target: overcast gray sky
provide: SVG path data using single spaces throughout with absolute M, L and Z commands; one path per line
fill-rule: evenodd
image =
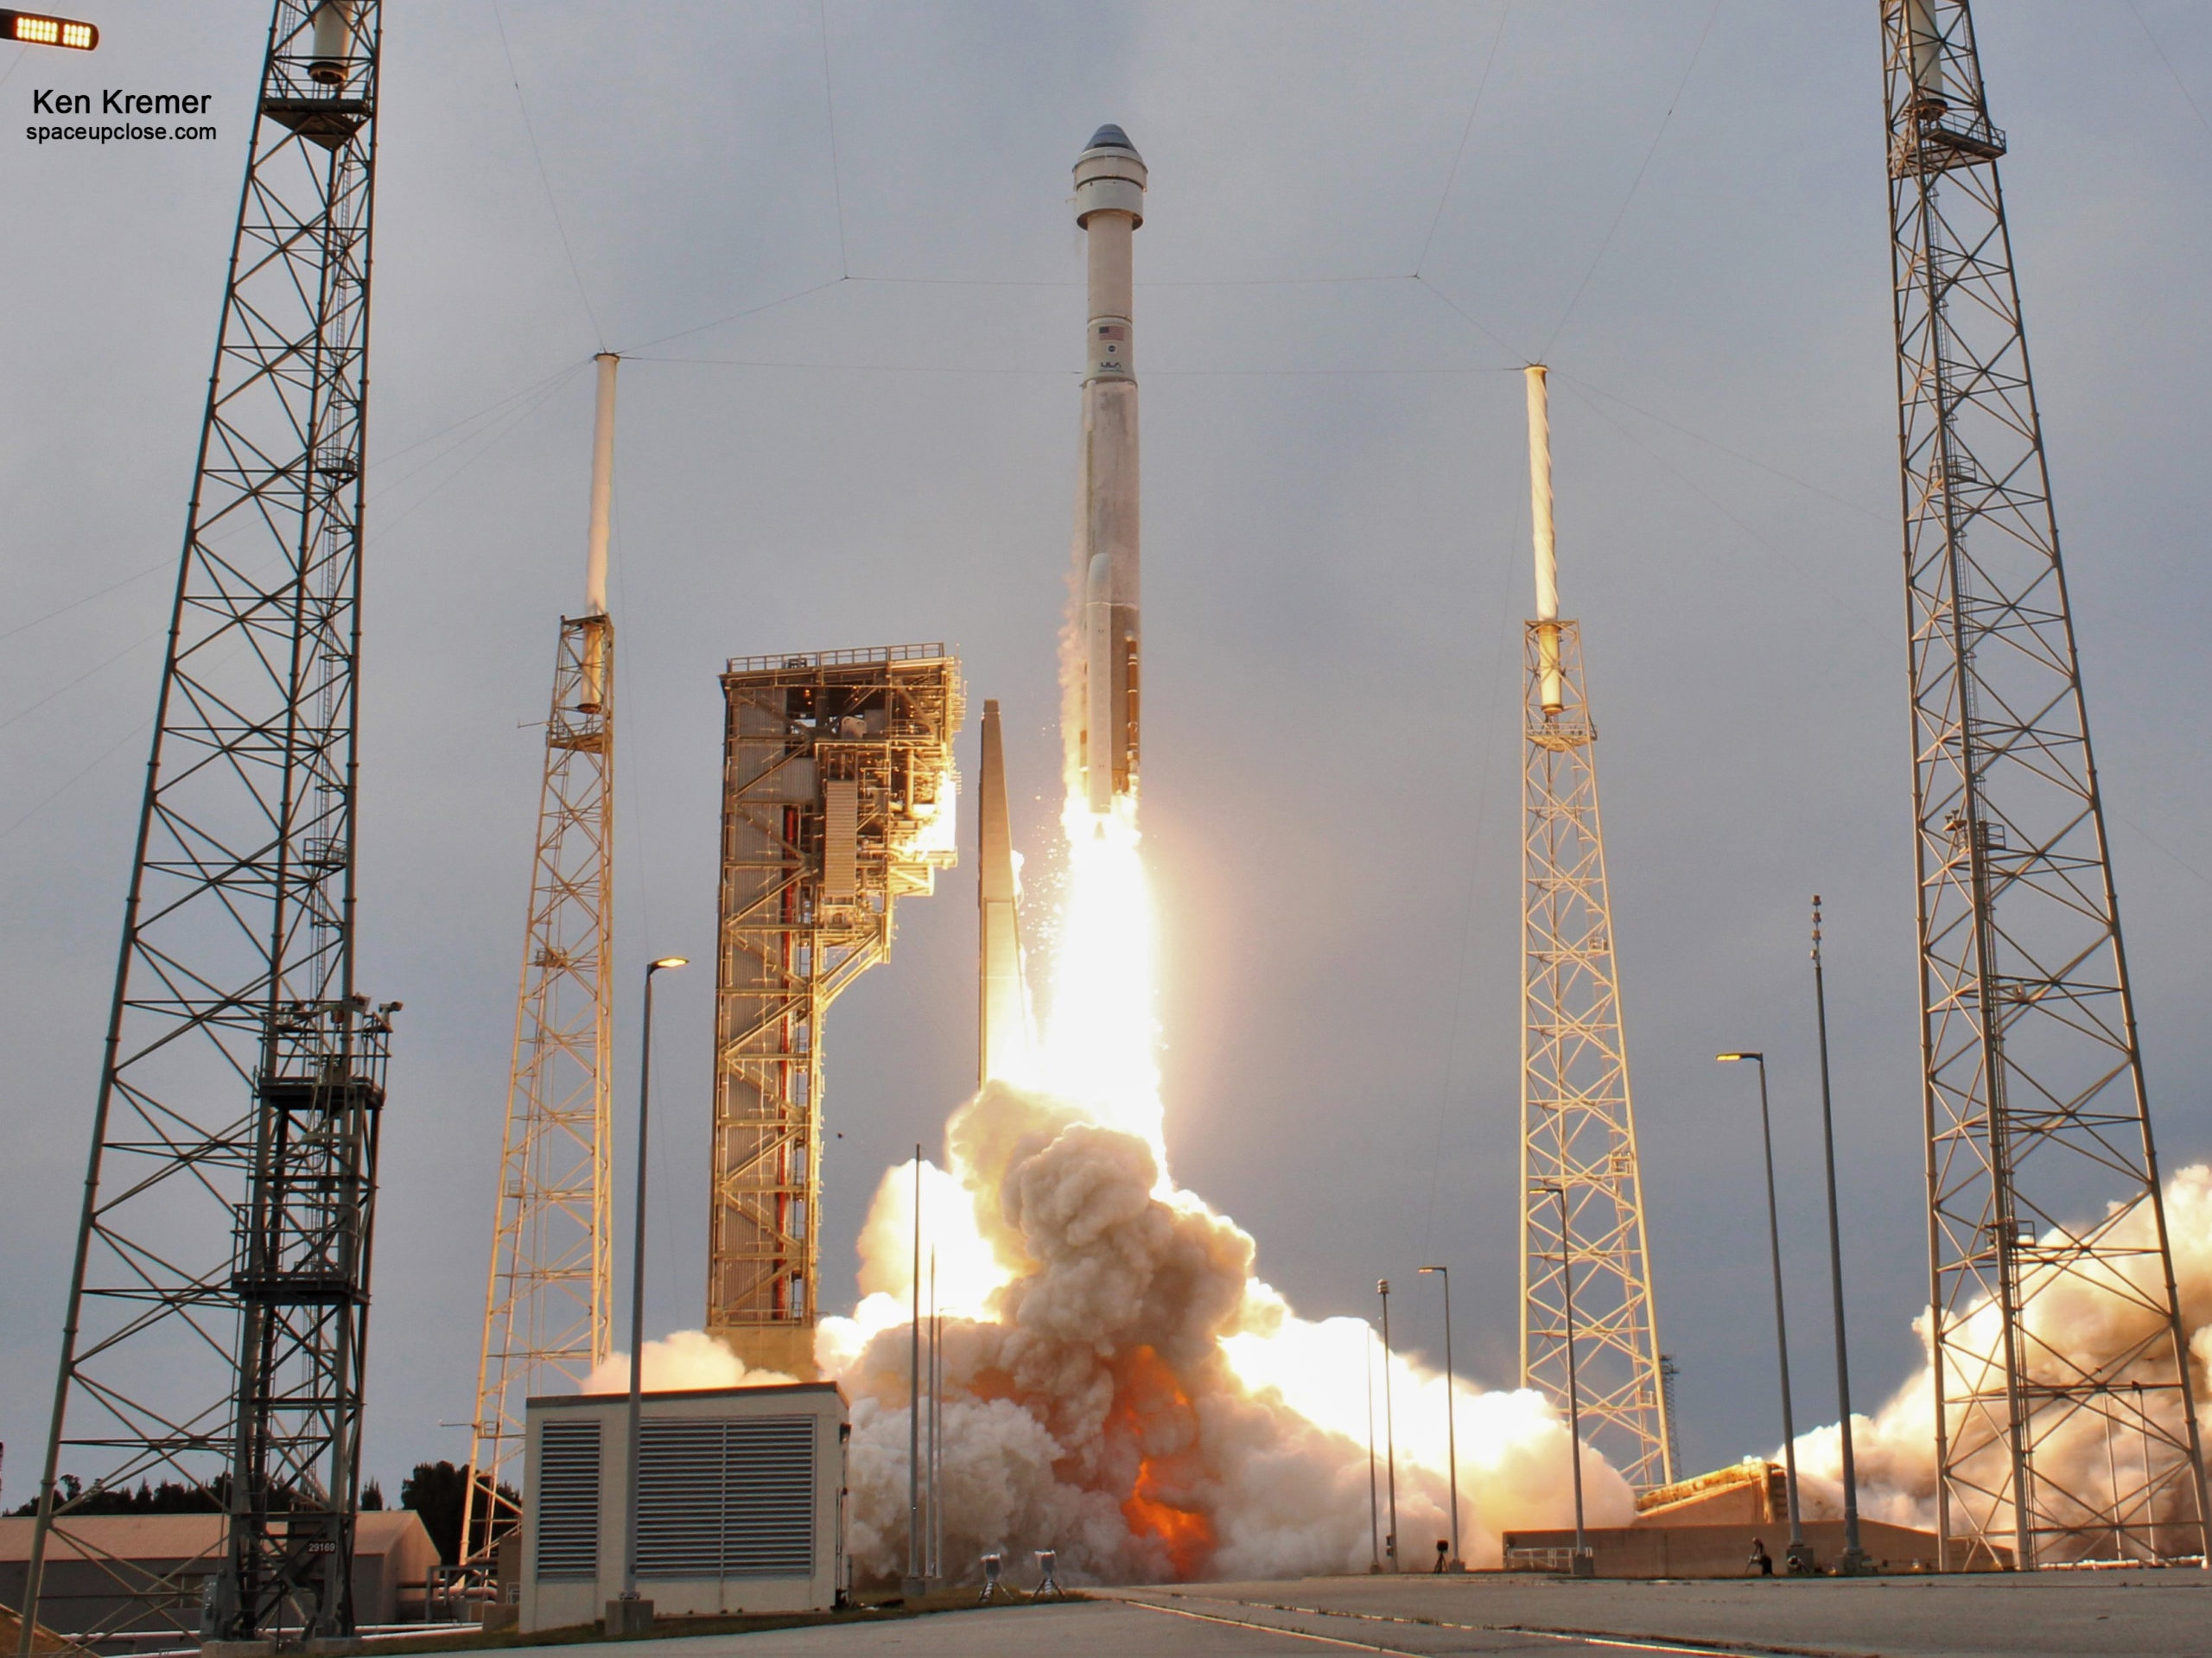
M 1599 753 L 1663 1344 L 1681 1364 L 1682 1440 L 1694 1467 L 1777 1440 L 1752 1078 L 1712 1064 L 1716 1048 L 1761 1045 L 1772 1057 L 1802 1422 L 1831 1420 L 1805 931 L 1808 895 L 1825 893 L 1856 1376 L 1864 1405 L 1911 1369 L 1924 1292 L 1910 813 L 1877 3 L 587 3 L 537 0 L 389 8 L 375 269 L 361 867 L 364 988 L 405 1000 L 388 1115 L 367 1459 L 390 1482 L 418 1458 L 464 1455 L 555 619 L 580 602 L 590 357 L 638 348 L 622 374 L 614 606 L 621 639 L 618 931 L 624 1122 L 635 1076 L 630 965 L 711 952 L 723 658 L 782 649 L 944 639 L 1007 712 L 1020 835 L 1046 851 L 1056 805 L 1054 637 L 1073 489 L 1080 252 L 1068 168 L 1102 121 L 1118 121 L 1152 169 L 1137 245 L 1145 385 L 1147 827 L 1164 916 L 1168 1139 L 1179 1177 L 1258 1239 L 1261 1268 L 1300 1309 L 1363 1311 L 1376 1278 L 1454 1266 L 1462 1367 L 1514 1380 L 1519 621 L 1529 607 L 1521 362 L 1552 363 L 1564 607 L 1580 617 L 1602 734 Z M 35 1478 L 147 733 L 267 12 L 260 0 L 80 0 L 105 38 L 92 59 L 0 51 L 0 1433 L 17 1503 Z M 2212 829 L 2202 734 L 2212 14 L 2183 0 L 1988 0 L 1979 10 L 2163 1149 L 2170 1166 L 2211 1155 Z M 917 1138 L 931 1141 L 973 1073 L 972 867 L 903 910 L 895 957 L 837 1006 L 828 1029 L 830 1301 L 849 1299 L 851 1238 L 880 1171 Z M 699 1320 L 710 976 L 678 975 L 663 990 L 651 1326 Z M 34 88 L 213 93 L 213 144 L 35 147 L 22 137 Z M 1440 1347 L 1427 1280 L 1400 1327 Z

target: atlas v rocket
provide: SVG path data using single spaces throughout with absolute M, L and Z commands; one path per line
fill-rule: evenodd
M 1076 219 L 1088 244 L 1088 304 L 1078 509 L 1074 546 L 1081 654 L 1078 683 L 1071 687 L 1081 721 L 1076 757 L 1090 810 L 1102 816 L 1136 791 L 1140 742 L 1139 464 L 1137 387 L 1133 353 L 1132 238 L 1141 222 L 1147 167 L 1119 126 L 1109 124 L 1098 130 L 1074 167 Z

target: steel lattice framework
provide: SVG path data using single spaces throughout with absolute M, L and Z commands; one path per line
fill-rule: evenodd
M 1963 0 L 1883 0 L 1915 778 L 1940 1526 L 1948 1566 L 2178 1558 L 2204 1552 L 2205 1487 L 2120 931 L 1998 169 L 2005 138 L 1989 121 L 1969 10 Z
M 466 1557 L 481 1557 L 520 1517 L 515 1501 L 499 1490 L 520 1490 L 528 1395 L 579 1383 L 608 1351 L 611 1299 L 610 1207 L 613 702 L 613 626 L 606 615 L 563 619 L 556 663 L 491 1261 L 463 1533 Z
M 1571 1266 L 1576 1387 L 1585 1436 L 1639 1490 L 1674 1478 L 1649 1267 L 1626 1053 L 1621 1023 L 1591 723 L 1585 693 L 1579 624 L 1565 619 L 1527 623 L 1523 790 L 1524 869 L 1521 1381 L 1565 1408 L 1568 1387 L 1567 1275 Z M 1565 1194 L 1566 1236 L 1549 1188 Z
M 354 993 L 355 746 L 371 228 L 380 5 L 277 0 L 270 32 L 187 530 L 127 906 L 22 1623 L 24 1653 L 39 1620 L 245 1637 L 286 1626 L 323 1636 L 348 1634 L 376 1150 L 388 1024 Z M 73 1522 L 102 1492 L 144 1481 L 178 1483 L 228 1516 L 215 1554 L 149 1568 L 111 1556 Z M 41 1599 L 42 1566 L 59 1546 L 106 1567 L 97 1615 Z
M 806 1378 L 813 1376 L 822 1116 L 822 1022 L 831 1002 L 856 976 L 889 955 L 896 899 L 931 892 L 936 873 L 957 862 L 952 741 L 964 715 L 957 660 L 936 644 L 734 659 L 722 678 L 727 709 L 707 1327 L 747 1363 Z

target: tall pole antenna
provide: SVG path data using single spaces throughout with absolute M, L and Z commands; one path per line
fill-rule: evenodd
M 1831 1071 L 1825 997 L 1821 900 L 1817 893 L 1812 899 L 1811 956 L 1815 981 L 1830 1259 L 1831 1294 L 1837 1379 L 1844 1535 L 1844 1549 L 1836 1566 L 1840 1572 L 1853 1576 L 1871 1571 L 1872 1563 L 1861 1547 L 1843 1280 L 1840 1261 L 1840 1230 L 1835 1161 Z
M 370 1010 L 355 981 L 355 805 L 370 258 L 381 10 L 378 0 L 276 0 L 269 33 L 203 426 L 134 856 L 20 1624 L 19 1653 L 31 1652 L 48 1558 L 72 1557 L 73 1604 L 102 1607 L 80 1640 L 125 1627 L 246 1641 L 284 1628 L 312 1637 L 348 1637 L 377 1153 L 391 1009 Z M 118 1560 L 74 1521 L 102 1493 L 143 1483 L 181 1484 L 226 1518 L 211 1553 L 154 1566 Z M 86 1483 L 56 1492 L 62 1468 Z
M 1389 1285 L 1387 1280 L 1377 1281 L 1381 1309 L 1384 1413 L 1385 1458 L 1389 1521 L 1385 1545 L 1393 1573 L 1402 1570 L 1395 1477 L 1394 1418 L 1392 1407 L 1391 1347 L 1389 1317 Z
M 464 1498 L 463 1561 L 488 1566 L 499 1540 L 517 1526 L 529 1396 L 574 1389 L 608 1353 L 611 1302 L 612 968 L 614 726 L 614 627 L 605 606 L 613 468 L 617 356 L 599 355 L 582 614 L 561 619 L 547 724 L 538 823 L 520 973 L 503 1152 L 494 1209 L 468 1480 Z
M 2113 1554 L 2126 1561 L 2204 1555 L 2207 1507 L 2201 1449 L 2122 938 L 1999 176 L 2006 137 L 1991 124 L 1967 0 L 1885 0 L 1882 4 L 1913 744 L 1940 1566 L 2037 1568 Z M 2107 1471 L 2101 1444 L 2113 1424 L 2145 1447 L 2143 1466 Z M 2091 1297 L 2111 1310 L 2096 1351 L 2063 1309 Z
M 1573 1407 L 1593 1445 L 1640 1490 L 1673 1479 L 1666 1391 L 1662 1383 L 1624 1039 L 1622 1028 L 1591 721 L 1583 677 L 1578 622 L 1560 618 L 1546 366 L 1526 369 L 1537 615 L 1525 625 L 1523 812 L 1524 855 L 1521 1380 L 1564 1410 Z M 1580 1266 L 1573 1316 L 1580 1362 L 1569 1339 L 1567 1272 Z

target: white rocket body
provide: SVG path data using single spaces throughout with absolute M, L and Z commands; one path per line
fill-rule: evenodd
M 1141 224 L 1147 173 L 1143 162 L 1118 126 L 1101 127 L 1074 167 L 1077 224 L 1087 232 L 1088 308 L 1083 398 L 1081 493 L 1075 549 L 1081 605 L 1078 624 L 1081 683 L 1075 702 L 1084 719 L 1078 755 L 1085 799 L 1093 813 L 1109 813 L 1118 797 L 1135 794 L 1140 744 L 1140 582 L 1138 391 L 1134 366 L 1132 248 L 1134 231 Z

